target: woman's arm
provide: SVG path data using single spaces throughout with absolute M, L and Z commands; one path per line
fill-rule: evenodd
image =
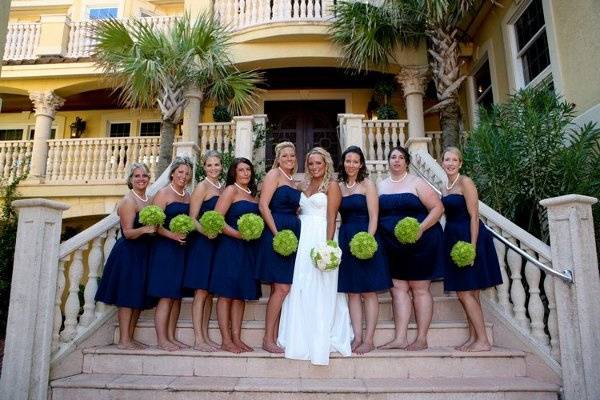
M 427 217 L 421 222 L 420 226 L 419 239 L 422 233 L 439 221 L 444 211 L 443 204 L 438 196 L 429 185 L 420 178 L 417 178 L 416 187 L 416 191 L 420 201 L 424 204 L 428 211 Z
M 118 214 L 120 219 L 120 223 L 123 231 L 123 236 L 127 239 L 133 240 L 138 238 L 142 235 L 148 233 L 155 233 L 157 230 L 156 226 L 144 226 L 137 228 L 133 228 L 136 212 L 136 206 L 135 201 L 125 196 L 119 205 L 118 210 Z
M 203 230 L 198 220 L 199 215 L 202 204 L 205 198 L 207 193 L 207 189 L 205 184 L 202 182 L 196 186 L 190 197 L 189 215 L 194 221 L 195 227 L 198 232 L 207 236 Z
M 479 231 L 479 204 L 477 188 L 471 179 L 463 175 L 462 180 L 463 195 L 465 199 L 468 212 L 470 216 L 470 228 L 471 244 L 476 247 Z
M 336 226 L 336 222 L 338 210 L 340 205 L 342 196 L 341 191 L 336 181 L 330 181 L 328 185 L 327 192 L 327 201 L 328 199 L 327 208 L 327 240 L 333 240 L 335 234 Z
M 370 179 L 365 179 L 364 183 L 366 187 L 366 196 L 368 212 L 369 216 L 368 233 L 372 235 L 375 235 L 377 228 L 378 221 L 379 203 L 378 194 L 377 190 L 375 186 Z
M 266 176 L 262 184 L 260 197 L 259 202 L 259 209 L 261 213 L 265 223 L 274 235 L 277 234 L 278 231 L 269 206 L 271 200 L 274 193 L 277 188 L 278 180 L 278 170 L 271 170 Z
M 157 233 L 162 236 L 179 242 L 184 244 L 186 236 L 181 234 L 177 234 L 167 229 L 162 226 L 158 226 Z M 164 189 L 161 189 L 156 195 L 153 200 L 153 204 L 158 206 L 165 210 L 167 203 L 168 199 L 165 193 Z
M 230 186 L 225 189 L 223 193 L 219 198 L 215 207 L 215 211 L 219 212 L 221 215 L 225 215 L 233 202 L 235 193 L 235 188 L 232 186 Z M 238 239 L 242 239 L 240 233 L 235 229 L 226 223 L 225 224 L 223 233 L 228 236 Z

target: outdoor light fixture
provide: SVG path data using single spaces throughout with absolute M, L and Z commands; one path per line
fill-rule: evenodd
M 86 128 L 86 121 L 82 120 L 82 118 L 78 117 L 76 117 L 74 122 L 70 124 L 71 138 L 78 138 L 82 135 Z

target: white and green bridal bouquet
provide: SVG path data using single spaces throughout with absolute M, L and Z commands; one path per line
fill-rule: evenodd
M 329 239 L 326 243 L 312 249 L 310 254 L 316 268 L 322 271 L 331 271 L 337 269 L 339 266 L 341 261 L 342 251 L 336 242 Z

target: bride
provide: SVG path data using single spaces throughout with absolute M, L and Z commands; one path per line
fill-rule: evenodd
M 336 351 L 345 356 L 350 356 L 353 333 L 350 321 L 346 295 L 337 292 L 338 270 L 323 272 L 315 268 L 310 257 L 311 249 L 322 244 L 328 239 L 334 239 L 337 212 L 341 199 L 341 194 L 338 184 L 332 179 L 334 171 L 331 156 L 326 150 L 316 146 L 307 154 L 305 165 L 307 181 L 300 199 L 300 209 L 301 231 L 294 269 L 292 287 L 283 304 L 279 329 L 278 344 L 285 349 L 285 358 L 309 360 L 316 365 L 329 365 L 329 352 Z

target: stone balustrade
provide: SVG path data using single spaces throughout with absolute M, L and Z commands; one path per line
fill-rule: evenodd
M 40 40 L 41 24 L 39 23 L 20 23 L 16 24 L 9 24 L 7 29 L 6 42 L 3 57 L 3 61 L 16 61 L 33 60 L 37 58 L 36 52 L 35 52 Z
M 442 138 L 442 131 L 425 131 L 425 137 L 431 138 L 431 142 L 428 144 L 428 148 L 429 152 L 432 156 L 435 159 L 439 162 L 441 162 L 442 152 L 443 147 Z
M 31 154 L 33 145 L 33 141 L 30 140 L 26 141 L 0 141 L 0 180 L 10 181 L 29 172 Z
M 232 151 L 235 145 L 236 133 L 235 121 L 223 122 L 199 123 L 199 139 L 198 141 L 200 149 L 200 154 L 204 155 L 207 150 L 214 150 L 220 152 L 225 152 Z

